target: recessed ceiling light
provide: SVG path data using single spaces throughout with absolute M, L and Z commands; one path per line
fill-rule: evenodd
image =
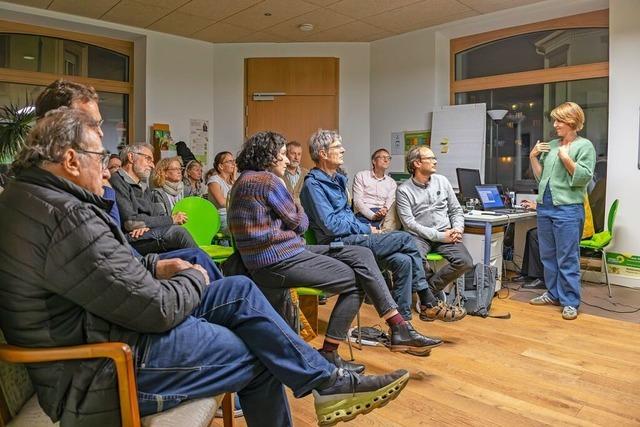
M 303 23 L 298 26 L 299 30 L 304 32 L 308 32 L 313 30 L 314 29 L 314 25 L 310 23 Z
M 268 12 L 263 14 L 265 15 L 263 16 L 268 16 L 266 17 L 272 16 L 272 14 Z
M 26 55 L 22 57 L 24 58 L 22 59 L 29 60 L 34 60 L 35 58 L 34 56 Z

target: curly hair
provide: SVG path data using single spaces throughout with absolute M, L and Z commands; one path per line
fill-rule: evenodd
M 63 107 L 47 112 L 44 117 L 37 122 L 29 134 L 26 146 L 19 152 L 11 166 L 16 174 L 26 169 L 36 166 L 41 166 L 44 162 L 59 163 L 62 159 L 63 155 L 68 148 L 83 149 L 87 148 L 83 142 L 86 128 L 96 126 L 95 122 L 90 115 L 83 111 Z
M 97 103 L 99 99 L 94 87 L 87 86 L 74 82 L 60 79 L 55 81 L 47 86 L 44 90 L 38 97 L 35 103 L 36 115 L 39 118 L 43 117 L 48 111 L 63 107 L 70 107 L 74 101 L 88 102 L 93 101 Z
M 152 178 L 153 185 L 157 188 L 164 186 L 166 180 L 166 176 L 167 170 L 171 167 L 172 163 L 177 162 L 179 163 L 180 167 L 182 167 L 182 160 L 180 156 L 176 156 L 174 157 L 161 159 L 157 164 L 154 170 L 153 179 Z
M 253 135 L 244 143 L 240 152 L 236 160 L 239 171 L 242 172 L 247 170 L 258 171 L 262 171 L 267 170 L 277 161 L 280 150 L 286 145 L 286 141 L 285 137 L 278 133 L 269 131 L 261 131 Z

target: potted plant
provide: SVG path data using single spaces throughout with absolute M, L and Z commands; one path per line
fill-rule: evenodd
M 27 136 L 35 119 L 35 107 L 27 100 L 26 105 L 20 105 L 11 103 L 0 107 L 0 164 L 5 163 L 10 163 L 15 155 L 25 146 Z

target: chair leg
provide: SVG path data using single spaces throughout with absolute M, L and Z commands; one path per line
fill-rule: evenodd
M 349 347 L 350 355 L 350 361 L 354 361 L 355 359 L 353 353 L 352 343 L 351 342 L 350 337 L 347 337 L 348 349 Z
M 603 250 L 601 250 L 602 259 L 604 267 L 606 283 L 608 288 L 609 298 L 612 298 L 612 292 L 609 280 L 608 271 L 608 266 L 606 258 L 606 252 Z
M 358 343 L 357 348 L 360 350 L 362 350 L 362 332 L 360 316 L 359 311 L 358 311 L 356 315 L 357 323 L 357 332 L 358 334 L 357 345 Z
M 234 412 L 235 408 L 234 401 L 234 394 L 230 392 L 225 394 L 222 402 L 223 418 L 223 427 L 234 427 Z

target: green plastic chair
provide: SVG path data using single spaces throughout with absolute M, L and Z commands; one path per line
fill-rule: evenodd
M 211 257 L 214 262 L 219 263 L 223 262 L 234 253 L 233 247 L 210 244 L 220 228 L 220 217 L 214 205 L 206 199 L 194 196 L 190 196 L 182 199 L 175 204 L 172 213 L 183 212 L 187 214 L 188 221 L 181 226 L 187 229 L 200 248 Z
M 606 250 L 613 238 L 614 225 L 619 203 L 617 198 L 612 204 L 609 210 L 607 225 L 607 230 L 594 234 L 591 238 L 582 240 L 580 243 L 580 248 L 589 249 L 600 253 L 604 267 L 606 281 L 610 298 L 612 297 L 612 293 L 608 275 L 608 266 L 606 258 Z

